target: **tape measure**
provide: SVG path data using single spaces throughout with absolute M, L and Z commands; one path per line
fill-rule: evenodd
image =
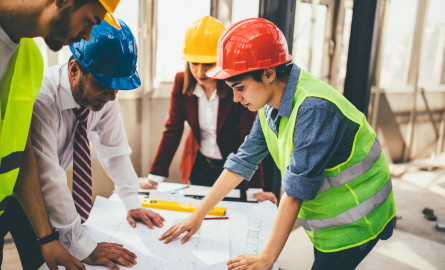
M 198 205 L 192 204 L 181 204 L 177 202 L 167 201 L 158 200 L 143 198 L 141 201 L 142 206 L 148 208 L 152 208 L 159 209 L 176 211 L 189 212 L 193 213 Z M 225 214 L 226 208 L 222 207 L 213 207 L 208 213 L 208 215 L 224 216 Z

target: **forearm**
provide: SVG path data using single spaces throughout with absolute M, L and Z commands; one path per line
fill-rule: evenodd
M 263 251 L 262 250 L 262 255 L 266 257 L 269 262 L 273 264 L 277 259 L 283 248 L 286 242 L 297 217 L 301 207 L 302 200 L 294 197 L 289 196 L 284 193 L 280 203 L 273 227 L 270 235 Z
M 210 191 L 205 197 L 202 203 L 200 203 L 195 212 L 195 214 L 203 218 L 215 205 L 219 202 L 233 189 L 237 186 L 243 181 L 243 177 L 233 172 L 224 169 L 224 170 L 219 177 L 215 183 L 212 187 Z
M 42 193 L 36 159 L 31 142 L 31 133 L 29 133 L 23 157 L 21 163 L 20 171 L 14 189 L 14 193 L 20 203 L 21 206 L 24 210 L 38 238 L 42 238 L 52 233 L 52 230 L 49 221 Z

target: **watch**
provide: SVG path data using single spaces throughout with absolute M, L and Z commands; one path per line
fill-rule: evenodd
M 55 240 L 59 240 L 59 235 L 58 229 L 54 228 L 53 227 L 53 232 L 49 235 L 39 239 L 37 239 L 37 243 L 41 246 Z

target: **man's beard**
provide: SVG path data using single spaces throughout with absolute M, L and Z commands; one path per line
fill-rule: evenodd
M 71 19 L 72 7 L 67 7 L 62 10 L 57 18 L 53 19 L 49 24 L 49 35 L 44 39 L 49 48 L 54 52 L 58 51 L 65 45 L 67 41 L 74 42 L 78 42 L 82 39 L 78 37 L 74 39 L 69 40 L 69 36 L 71 32 L 71 22 L 70 24 Z
M 84 79 L 86 79 L 82 76 L 81 80 L 79 82 L 77 89 L 78 92 L 81 100 L 81 105 L 87 108 L 92 111 L 100 111 L 103 107 L 103 105 L 101 104 L 96 105 L 92 105 L 86 97 L 84 97 Z

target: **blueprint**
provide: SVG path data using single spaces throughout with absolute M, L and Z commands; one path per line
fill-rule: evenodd
M 161 210 L 155 210 L 166 219 L 163 228 L 150 229 L 142 223 L 138 223 L 135 229 L 130 226 L 126 220 L 126 214 L 122 204 L 97 196 L 93 209 L 88 220 L 84 225 L 88 233 L 98 242 L 111 242 L 124 244 L 124 247 L 136 253 L 138 264 L 131 269 L 156 270 L 173 270 L 178 269 L 191 270 L 226 261 L 229 259 L 229 224 L 229 220 L 206 220 L 202 225 L 199 231 L 185 244 L 179 243 L 183 235 L 177 238 L 168 244 L 165 244 L 158 239 L 166 230 L 189 216 L 189 213 Z M 94 269 L 98 266 L 87 266 L 88 269 Z
M 261 253 L 265 245 L 270 234 L 277 211 L 277 206 L 269 201 L 257 204 L 223 201 L 218 204 L 218 206 L 226 207 L 226 216 L 229 216 L 230 224 L 230 232 L 229 236 L 230 240 L 230 258 L 234 258 L 239 255 L 248 254 L 256 254 Z M 152 199 L 172 201 L 177 201 L 181 203 L 192 203 L 199 204 L 201 201 L 175 195 L 155 191 L 150 193 L 150 198 Z M 278 263 L 274 263 L 273 270 L 278 270 Z
M 166 219 L 162 228 L 149 229 L 145 224 L 138 222 L 136 228 L 132 228 L 127 222 L 125 209 L 116 194 L 108 199 L 97 196 L 89 218 L 83 225 L 87 232 L 97 242 L 106 242 L 119 243 L 137 255 L 137 264 L 130 269 L 141 270 L 227 270 L 226 261 L 243 254 L 256 254 L 261 252 L 270 234 L 277 209 L 276 205 L 269 202 L 264 202 L 258 204 L 221 201 L 218 206 L 226 207 L 226 215 L 230 218 L 226 220 L 204 220 L 200 229 L 184 246 L 180 242 L 183 234 L 168 244 L 164 244 L 157 239 L 168 229 L 188 217 L 191 213 L 153 209 Z M 166 193 L 153 191 L 149 193 L 151 199 L 176 201 L 182 203 L 191 203 L 198 204 L 202 201 Z M 86 269 L 109 269 L 109 267 L 86 265 Z M 273 270 L 278 270 L 278 264 L 274 263 Z M 117 265 L 122 269 L 128 269 L 124 266 Z

